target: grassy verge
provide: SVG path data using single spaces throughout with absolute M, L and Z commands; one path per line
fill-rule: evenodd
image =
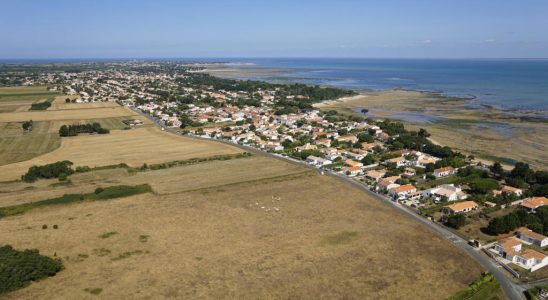
M 33 209 L 46 206 L 55 205 L 60 205 L 88 201 L 98 201 L 130 196 L 133 195 L 152 192 L 151 188 L 147 183 L 142 185 L 132 186 L 114 186 L 103 188 L 98 188 L 94 193 L 84 194 L 68 194 L 60 197 L 38 201 L 36 202 L 22 204 L 0 208 L 0 219 L 5 217 L 23 214 Z
M 496 280 L 492 274 L 486 273 L 480 278 L 475 281 L 466 288 L 456 293 L 456 294 L 449 298 L 451 300 L 482 300 L 486 299 L 488 300 L 501 299 L 502 293 L 500 289 L 500 283 Z
M 209 157 L 199 158 L 194 158 L 186 160 L 180 160 L 157 164 L 153 164 L 149 165 L 145 164 L 139 168 L 134 168 L 133 171 L 157 170 L 186 165 L 189 165 L 203 162 L 214 161 L 218 161 L 229 160 L 233 159 L 244 158 L 252 156 L 252 154 L 247 152 L 242 152 L 244 153 L 240 153 L 225 155 L 218 155 Z

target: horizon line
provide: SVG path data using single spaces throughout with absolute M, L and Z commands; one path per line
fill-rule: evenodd
M 548 60 L 548 57 L 374 57 L 376 56 L 364 57 L 356 56 L 351 57 L 329 56 L 257 56 L 206 56 L 202 57 L 196 56 L 190 56 L 186 57 L 182 56 L 180 57 L 77 57 L 55 58 L 0 58 L 0 62 L 21 61 L 52 61 L 50 62 L 66 60 L 74 61 L 99 60 L 111 61 L 120 60 L 196 60 L 227 59 L 233 60 L 236 59 L 391 59 L 414 60 Z

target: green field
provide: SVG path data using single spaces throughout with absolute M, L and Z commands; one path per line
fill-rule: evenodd
M 14 122 L 12 123 L 0 123 L 0 165 L 4 165 L 16 162 L 24 161 L 32 158 L 52 151 L 60 147 L 61 139 L 56 132 L 49 132 L 50 122 L 34 122 L 32 132 L 23 132 L 21 125 L 22 123 Z

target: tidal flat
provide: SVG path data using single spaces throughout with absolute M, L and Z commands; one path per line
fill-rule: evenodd
M 358 96 L 316 104 L 319 109 L 328 110 L 336 110 L 342 113 L 359 114 L 368 118 L 379 119 L 387 118 L 402 121 L 409 129 L 416 130 L 420 128 L 425 128 L 432 134 L 431 139 L 437 143 L 458 149 L 467 154 L 471 154 L 479 159 L 491 161 L 497 160 L 510 165 L 518 161 L 526 162 L 535 168 L 544 170 L 548 169 L 548 153 L 545 149 L 548 145 L 548 119 L 543 111 L 507 110 L 485 105 L 474 99 L 468 99 L 447 97 L 434 93 L 406 90 L 387 90 L 375 92 L 364 91 Z M 367 113 L 362 113 L 362 109 L 368 109 Z

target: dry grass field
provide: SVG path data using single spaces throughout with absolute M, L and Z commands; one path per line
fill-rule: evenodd
M 230 146 L 218 143 L 175 136 L 161 131 L 156 127 L 128 130 L 115 130 L 106 135 L 82 135 L 74 137 L 62 138 L 61 146 L 56 150 L 26 161 L 0 166 L 0 181 L 17 179 L 33 165 L 42 165 L 62 160 L 70 160 L 77 166 L 87 166 L 91 167 L 125 163 L 131 166 L 139 166 L 145 163 L 157 163 L 226 154 L 242 152 L 240 149 Z
M 0 122 L 23 122 L 31 119 L 35 121 L 73 120 L 81 120 L 105 118 L 122 117 L 134 116 L 135 115 L 130 109 L 118 106 L 116 107 L 90 108 L 59 110 L 31 111 L 22 112 L 2 113 L 0 115 Z
M 149 184 L 157 194 L 163 195 L 197 190 L 259 180 L 270 179 L 274 180 L 279 177 L 292 176 L 301 176 L 309 171 L 288 163 L 280 162 L 272 163 L 272 160 L 261 156 L 253 156 L 251 157 L 241 158 L 222 161 L 212 161 L 166 169 L 150 170 L 143 172 L 130 172 L 126 169 L 122 168 L 99 170 L 91 172 L 73 174 L 70 178 L 71 184 L 58 184 L 58 180 L 54 179 L 48 180 L 40 180 L 32 184 L 19 181 L 15 182 L 5 182 L 0 185 L 0 207 L 32 202 L 50 198 L 60 197 L 65 194 L 86 193 L 91 193 L 99 186 Z
M 209 298 L 253 299 L 262 298 L 295 298 L 400 299 L 404 298 L 441 299 L 448 297 L 478 277 L 481 269 L 456 247 L 398 212 L 358 190 L 336 180 L 277 160 L 254 156 L 230 161 L 216 161 L 141 173 L 127 177 L 113 173 L 106 179 L 100 174 L 85 173 L 73 178 L 74 184 L 91 184 L 95 180 L 112 180 L 118 177 L 129 183 L 149 179 L 156 193 L 114 200 L 41 208 L 22 215 L 0 219 L 0 235 L 3 241 L 17 248 L 36 248 L 46 255 L 63 258 L 65 269 L 55 276 L 8 295 L 6 299 L 60 298 L 95 298 L 84 289 L 103 289 L 99 297 L 108 299 Z M 181 181 L 163 182 L 170 174 Z M 256 169 L 261 164 L 268 166 L 263 169 Z M 42 224 L 48 224 L 48 229 L 42 230 Z

